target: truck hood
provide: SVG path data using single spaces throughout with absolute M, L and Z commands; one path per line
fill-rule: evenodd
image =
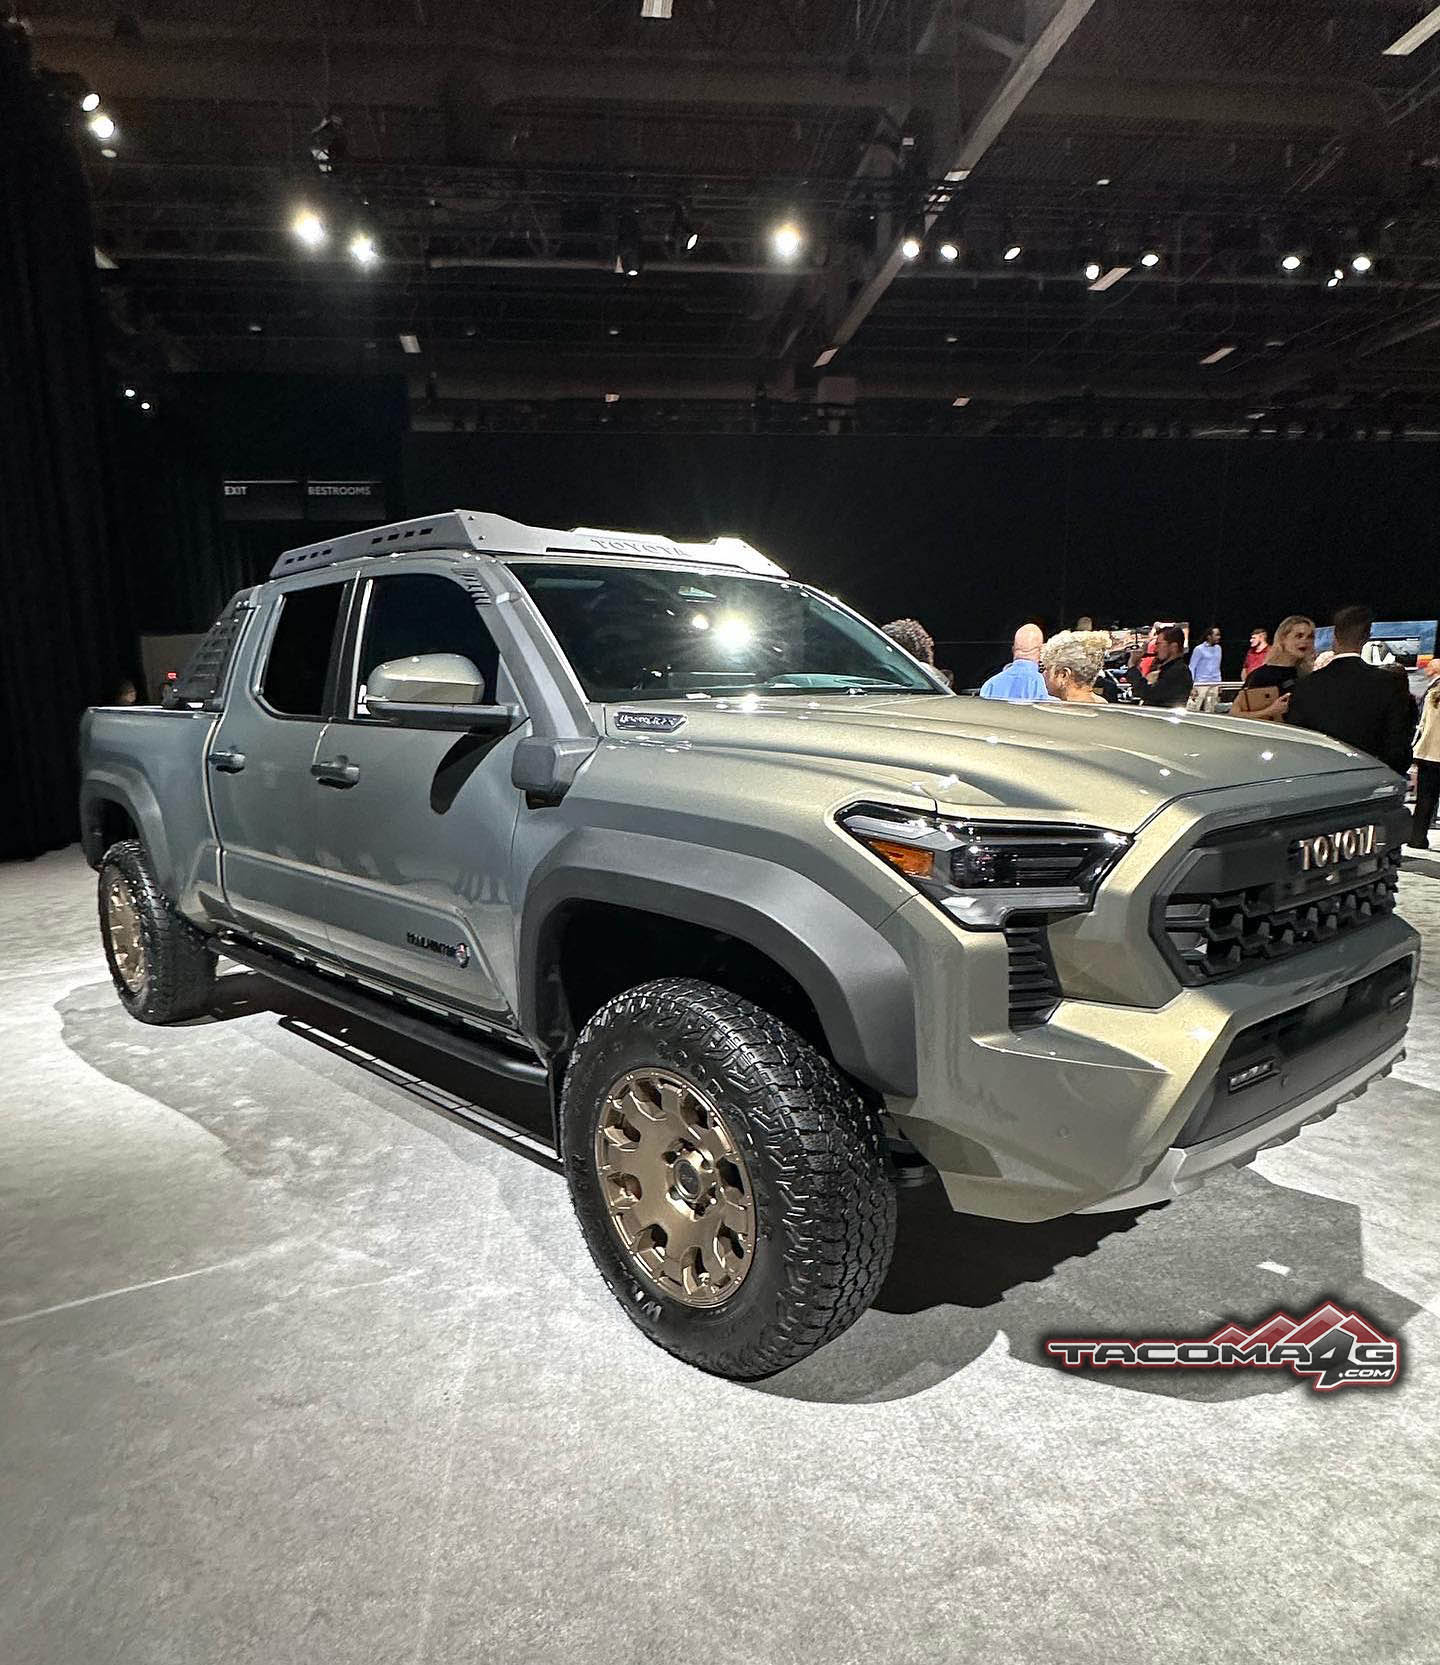
M 954 810 L 1082 811 L 1096 825 L 1132 833 L 1164 803 L 1187 794 L 1331 773 L 1377 771 L 1375 759 L 1319 736 L 1241 719 L 1060 702 L 1009 703 L 964 696 L 747 696 L 731 700 L 646 701 L 605 707 L 604 726 L 609 739 L 775 759 L 801 769 L 811 760 L 832 777 L 847 761 L 856 765 L 857 796 L 877 770 L 905 772 L 913 789 Z

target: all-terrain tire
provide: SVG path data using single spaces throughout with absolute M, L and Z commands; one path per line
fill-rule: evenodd
M 169 1024 L 195 1017 L 208 1008 L 216 976 L 215 959 L 203 935 L 175 912 L 161 891 L 141 843 L 134 839 L 112 844 L 103 857 L 99 874 L 99 921 L 106 958 L 120 1000 L 135 1019 L 152 1024 Z M 138 933 L 128 929 L 127 901 L 132 906 Z
M 696 979 L 666 978 L 632 988 L 605 1004 L 582 1030 L 566 1074 L 560 1107 L 561 1151 L 575 1208 L 591 1255 L 624 1310 L 651 1341 L 703 1370 L 736 1380 L 757 1380 L 783 1370 L 837 1337 L 866 1311 L 886 1278 L 896 1237 L 896 1197 L 877 1115 L 833 1063 L 778 1019 L 746 999 Z M 743 1160 L 754 1217 L 753 1249 L 737 1288 L 716 1304 L 699 1307 L 671 1297 L 645 1274 L 614 1223 L 597 1152 L 597 1129 L 616 1084 L 651 1069 L 693 1085 L 723 1118 L 724 1134 Z

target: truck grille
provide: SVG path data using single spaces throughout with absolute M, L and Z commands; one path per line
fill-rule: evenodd
M 1009 1015 L 1011 1029 L 1022 1029 L 1046 1023 L 1061 998 L 1061 994 L 1043 919 L 1030 919 L 1025 916 L 1012 916 L 1004 928 L 1009 958 Z
M 1259 830 L 1243 829 L 1215 835 L 1192 851 L 1171 892 L 1156 902 L 1156 937 L 1185 982 L 1202 984 L 1303 952 L 1389 915 L 1396 904 L 1404 816 L 1387 807 L 1364 805 L 1272 824 Z M 1361 859 L 1316 870 L 1304 870 L 1299 853 L 1306 838 L 1354 825 L 1376 825 L 1375 851 Z

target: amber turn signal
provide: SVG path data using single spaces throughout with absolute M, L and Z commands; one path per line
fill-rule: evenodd
M 917 879 L 926 879 L 934 876 L 934 856 L 932 851 L 884 839 L 871 838 L 864 841 L 872 850 L 893 867 L 909 877 Z

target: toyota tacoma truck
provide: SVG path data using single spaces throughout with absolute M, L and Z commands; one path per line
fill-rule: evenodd
M 956 1210 L 1022 1222 L 1172 1200 L 1359 1095 L 1401 1057 L 1420 945 L 1394 908 L 1405 822 L 1402 781 L 1374 759 L 1313 735 L 1232 719 L 1091 704 L 987 702 L 959 695 L 860 616 L 733 538 L 698 544 L 618 531 L 534 529 L 491 514 L 457 510 L 292 550 L 225 609 L 163 709 L 92 709 L 83 719 L 82 839 L 99 877 L 99 928 L 120 1001 L 141 1022 L 173 1023 L 205 1012 L 221 956 L 466 1060 L 477 1086 L 471 1119 L 564 1172 L 590 1255 L 632 1321 L 682 1360 L 739 1380 L 780 1371 L 843 1332 L 878 1294 L 893 1250 L 898 1184 L 939 1182 Z

